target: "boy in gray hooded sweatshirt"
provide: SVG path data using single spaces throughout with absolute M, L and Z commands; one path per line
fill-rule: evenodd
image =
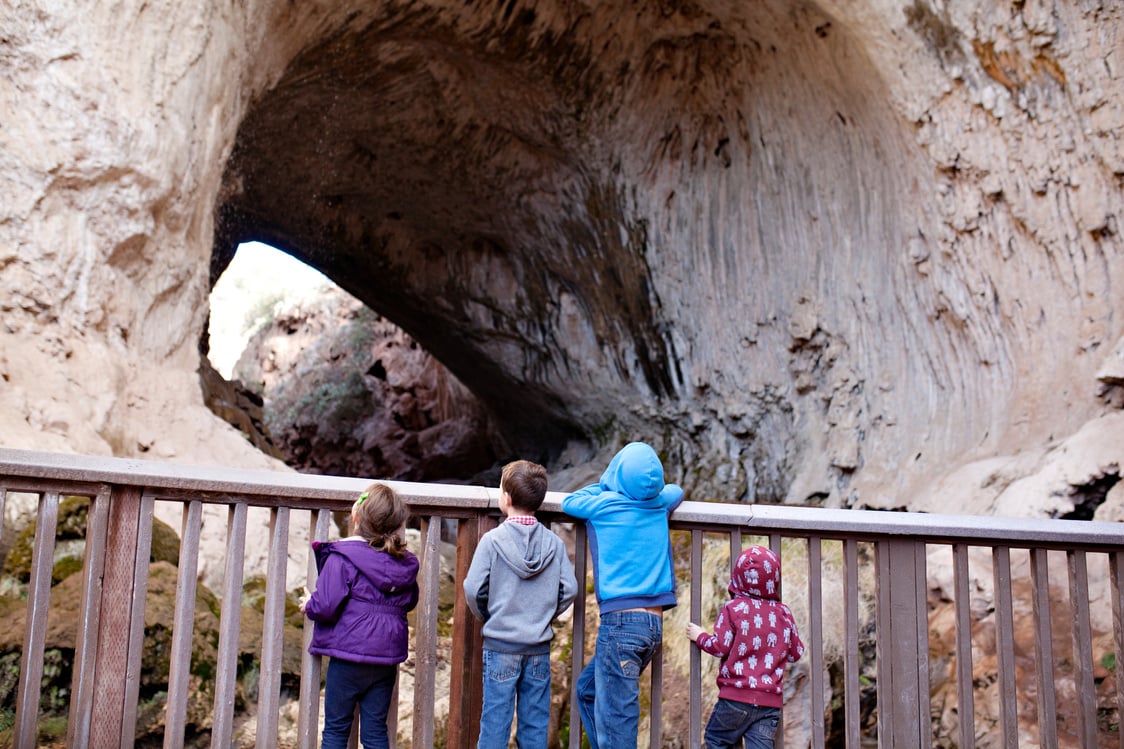
M 518 701 L 517 745 L 522 749 L 546 747 L 548 738 L 551 676 L 550 663 L 551 621 L 569 607 L 576 593 L 576 579 L 562 539 L 536 520 L 533 513 L 542 505 L 547 489 L 547 472 L 542 466 L 528 461 L 515 461 L 503 467 L 499 505 L 506 518 L 504 523 L 482 536 L 463 584 L 466 601 L 473 614 L 483 621 L 483 699 L 478 749 L 507 749 L 513 715 Z

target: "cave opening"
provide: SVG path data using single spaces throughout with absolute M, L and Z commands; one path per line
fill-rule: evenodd
M 556 466 L 574 449 L 594 453 L 637 438 L 656 443 L 686 484 L 743 501 L 784 501 L 798 477 L 808 433 L 829 417 L 814 391 L 853 371 L 880 365 L 869 337 L 897 350 L 908 348 L 907 326 L 885 324 L 898 312 L 902 275 L 913 271 L 896 260 L 908 237 L 929 236 L 919 173 L 929 169 L 917 151 L 913 130 L 887 103 L 885 83 L 857 41 L 815 4 L 769 2 L 690 9 L 546 6 L 527 24 L 508 23 L 485 3 L 455 13 L 394 7 L 335 19 L 279 52 L 278 65 L 241 111 L 215 202 L 212 283 L 241 241 L 261 239 L 324 273 L 373 314 L 392 321 L 482 403 L 503 440 L 500 453 Z M 304 451 L 309 430 L 321 435 L 328 416 L 356 428 L 328 430 L 345 451 L 365 451 L 369 435 L 338 398 L 303 430 L 292 429 L 293 449 Z M 851 387 L 830 408 L 855 413 L 854 424 L 832 432 L 845 466 L 862 465 L 864 391 Z M 367 356 L 351 381 L 390 386 L 396 381 L 389 359 Z M 828 342 L 794 364 L 792 315 Z M 848 483 L 833 475 L 799 490 L 835 501 Z M 437 422 L 398 420 L 393 427 L 433 429 Z M 904 387 L 885 397 L 913 403 Z
M 259 447 L 301 472 L 423 481 L 480 480 L 493 473 L 504 448 L 487 410 L 444 366 L 400 328 L 373 311 L 315 269 L 279 249 L 260 242 L 240 243 L 226 267 L 217 274 L 211 291 L 206 356 L 210 364 L 209 402 L 215 412 L 245 432 Z

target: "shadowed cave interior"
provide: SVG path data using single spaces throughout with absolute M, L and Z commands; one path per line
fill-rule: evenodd
M 551 6 L 512 12 L 512 4 L 480 3 L 451 20 L 434 11 L 349 20 L 295 57 L 273 87 L 254 101 L 240 126 L 219 199 L 211 273 L 212 285 L 243 241 L 259 240 L 281 249 L 319 270 L 434 356 L 478 398 L 503 439 L 498 452 L 550 462 L 574 439 L 599 443 L 651 434 L 696 445 L 687 417 L 713 409 L 705 399 L 741 398 L 754 416 L 754 426 L 726 427 L 719 439 L 738 442 L 751 477 L 742 495 L 760 500 L 783 499 L 797 463 L 793 393 L 689 378 L 684 366 L 699 359 L 697 340 L 727 332 L 705 309 L 684 307 L 704 282 L 725 315 L 771 284 L 785 294 L 814 287 L 830 297 L 834 265 L 854 264 L 870 277 L 868 293 L 892 299 L 892 271 L 868 236 L 870 214 L 892 223 L 900 184 L 909 180 L 906 125 L 888 114 L 879 80 L 859 50 L 816 6 L 769 2 L 748 7 L 723 3 L 652 9 L 605 8 L 593 19 Z M 867 194 L 823 186 L 839 172 L 853 173 Z M 788 343 L 753 340 L 774 359 L 789 360 Z M 791 217 L 793 202 L 822 218 Z

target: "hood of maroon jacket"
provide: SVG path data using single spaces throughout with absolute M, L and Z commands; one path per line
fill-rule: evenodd
M 768 547 L 756 545 L 743 550 L 736 559 L 728 590 L 731 597 L 742 596 L 751 596 L 776 601 L 780 601 L 781 564 L 779 556 Z

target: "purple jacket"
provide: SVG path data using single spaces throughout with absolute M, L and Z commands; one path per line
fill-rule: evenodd
M 406 614 L 416 606 L 418 599 L 417 575 L 419 566 L 417 558 L 410 552 L 399 558 L 373 548 L 363 540 L 342 540 L 334 542 L 312 542 L 319 573 L 317 588 L 306 604 L 306 615 L 315 622 L 315 630 L 309 649 L 310 653 L 354 662 L 380 664 L 396 664 L 407 660 L 408 628 Z

